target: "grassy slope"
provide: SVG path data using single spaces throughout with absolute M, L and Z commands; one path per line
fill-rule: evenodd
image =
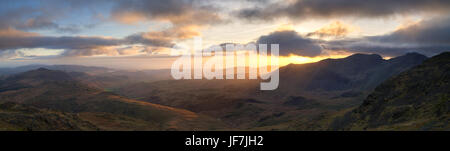
M 379 55 L 356 55 L 343 59 L 330 59 L 315 63 L 285 66 L 280 69 L 280 87 L 274 91 L 259 91 L 259 80 L 181 80 L 161 81 L 150 83 L 139 83 L 115 89 L 115 92 L 128 97 L 148 102 L 160 104 L 186 109 L 218 118 L 232 126 L 241 129 L 276 130 L 293 129 L 297 130 L 310 129 L 311 124 L 318 124 L 313 121 L 319 119 L 325 115 L 339 113 L 346 109 L 358 106 L 369 92 L 368 88 L 391 75 L 398 73 L 420 63 L 427 57 L 417 54 L 409 54 L 393 60 L 383 60 Z M 361 83 L 368 79 L 374 80 L 369 83 Z
M 63 130 L 99 130 L 96 126 L 84 120 L 79 115 L 71 113 L 64 113 L 51 110 L 40 109 L 30 106 L 9 102 L 0 104 L 0 130 Z
M 79 113 L 80 117 L 89 122 L 95 125 L 102 130 L 190 130 L 199 129 L 204 130 L 215 129 L 224 127 L 221 123 L 214 119 L 185 110 L 149 103 L 141 102 L 126 98 L 87 86 L 71 78 L 63 72 L 40 69 L 12 77 L 0 83 L 0 102 L 13 102 L 30 105 L 43 109 L 49 109 L 61 112 L 75 113 Z
M 434 57 L 426 61 L 422 64 L 416 67 L 386 81 L 377 87 L 373 93 L 369 95 L 362 105 L 356 109 L 335 121 L 332 126 L 333 129 L 354 130 L 449 130 L 450 112 L 450 53 L 448 52 Z

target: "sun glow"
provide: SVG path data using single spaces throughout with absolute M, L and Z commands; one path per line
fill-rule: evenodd
M 320 56 L 313 57 L 309 57 L 294 55 L 284 56 L 280 56 L 279 61 L 280 66 L 284 66 L 290 64 L 301 64 L 317 62 L 322 60 L 325 59 L 332 58 L 330 59 L 344 58 L 352 54 L 350 53 L 343 53 L 339 54 L 332 54 Z

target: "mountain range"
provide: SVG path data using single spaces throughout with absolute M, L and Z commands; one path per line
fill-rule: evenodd
M 340 59 L 326 59 L 315 63 L 301 64 L 291 64 L 280 68 L 280 87 L 274 91 L 259 91 L 259 80 L 170 80 L 169 70 L 143 71 L 133 71 L 115 70 L 106 68 L 63 65 L 46 66 L 42 65 L 14 68 L 0 69 L 3 78 L 0 78 L 0 127 L 6 130 L 389 130 L 393 129 L 422 130 L 448 130 L 449 105 L 448 78 L 450 53 L 444 53 L 431 58 L 415 53 L 410 53 L 387 60 L 376 54 L 356 54 Z
M 244 129 L 289 129 L 293 122 L 303 123 L 322 115 L 341 111 L 361 104 L 364 98 L 379 84 L 383 81 L 423 62 L 428 57 L 415 53 L 410 53 L 405 55 L 387 60 L 378 55 L 357 54 L 341 59 L 328 59 L 314 63 L 296 65 L 292 64 L 280 68 L 280 80 L 279 89 L 272 91 L 259 91 L 259 80 L 189 80 L 146 82 L 135 83 L 116 89 L 118 94 L 144 101 L 185 109 L 218 118 L 232 126 Z

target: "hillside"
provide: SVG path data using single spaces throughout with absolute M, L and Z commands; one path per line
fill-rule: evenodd
M 10 102 L 60 114 L 72 114 L 82 121 L 90 124 L 99 130 L 215 130 L 229 129 L 258 130 L 326 130 L 334 118 L 360 105 L 366 96 L 380 83 L 387 79 L 421 63 L 427 57 L 414 53 L 386 60 L 377 55 L 356 54 L 343 59 L 327 59 L 319 62 L 299 65 L 290 65 L 280 68 L 280 88 L 274 91 L 259 91 L 259 80 L 170 80 L 151 82 L 152 76 L 146 77 L 144 72 L 135 72 L 116 73 L 105 76 L 108 71 L 101 68 L 62 66 L 51 66 L 55 68 L 65 68 L 66 72 L 42 68 L 0 78 L 0 102 Z
M 77 114 L 69 113 L 63 113 L 55 111 L 43 109 L 39 109 L 35 107 L 20 104 L 9 102 L 0 104 L 0 130 L 25 130 L 29 131 L 44 130 L 99 130 L 96 126 L 88 122 L 81 119 Z
M 381 56 L 374 54 L 356 54 L 340 59 L 326 59 L 315 63 L 303 64 L 297 65 L 293 64 L 280 68 L 280 77 L 281 81 L 279 91 L 286 91 L 294 93 L 300 91 L 336 91 L 351 90 L 360 91 L 372 89 L 380 83 L 390 77 L 417 65 L 423 62 L 427 57 L 416 53 L 408 53 L 408 54 L 387 60 L 384 60 Z
M 28 105 L 42 109 L 48 109 L 60 112 L 77 113 L 81 119 L 89 122 L 102 130 L 168 130 L 201 129 L 214 129 L 218 123 L 222 128 L 223 126 L 214 119 L 185 110 L 149 103 L 141 102 L 119 96 L 113 93 L 107 92 L 85 85 L 64 72 L 51 70 L 40 68 L 41 69 L 26 72 L 6 78 L 0 82 L 0 102 L 13 102 Z
M 398 75 L 384 82 L 380 85 L 364 100 L 363 104 L 354 110 L 335 120 L 332 125 L 332 129 L 351 130 L 449 130 L 450 112 L 450 52 L 446 52 L 428 59 L 422 64 Z
M 368 93 L 377 85 L 391 76 L 399 73 L 421 63 L 427 57 L 414 53 L 386 60 L 382 59 L 379 55 L 356 54 L 343 59 L 328 59 L 315 63 L 296 65 L 290 65 L 280 68 L 280 84 L 278 89 L 274 91 L 259 91 L 259 80 L 173 80 L 153 82 L 142 82 L 128 85 L 115 89 L 115 92 L 124 96 L 147 102 L 165 105 L 185 109 L 220 119 L 230 125 L 243 129 L 262 127 L 270 129 L 284 129 L 293 121 L 300 123 L 316 118 L 325 113 L 333 113 L 360 105 Z

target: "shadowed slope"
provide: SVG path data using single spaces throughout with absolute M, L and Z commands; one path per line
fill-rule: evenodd
M 379 129 L 406 130 L 449 130 L 450 114 L 450 53 L 446 52 L 428 59 L 422 64 L 412 69 L 402 73 L 386 81 L 377 87 L 374 92 L 369 95 L 361 106 L 351 112 L 347 113 L 344 117 L 336 119 L 331 128 L 337 129 L 352 130 L 375 130 Z
M 99 130 L 96 126 L 82 119 L 79 115 L 71 113 L 63 113 L 55 111 L 35 108 L 35 107 L 25 105 L 9 102 L 0 104 L 0 130 L 57 130 Z

